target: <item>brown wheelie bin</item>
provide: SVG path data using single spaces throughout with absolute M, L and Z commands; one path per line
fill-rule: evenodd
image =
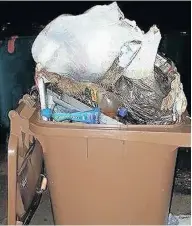
M 17 110 L 10 113 L 11 125 L 11 131 L 15 131 L 13 136 L 17 136 L 21 133 L 28 137 L 32 136 L 40 142 L 44 156 L 45 163 L 55 222 L 55 224 L 62 225 L 162 225 L 166 224 L 170 203 L 171 193 L 178 146 L 191 147 L 190 128 L 190 121 L 179 125 L 169 126 L 140 126 L 136 125 L 130 126 L 86 125 L 46 122 L 41 120 L 39 114 L 39 109 L 28 96 L 29 101 L 25 100 L 21 102 L 19 111 Z M 8 220 L 9 224 L 15 224 L 13 217 L 17 217 L 9 206 L 9 216 Z

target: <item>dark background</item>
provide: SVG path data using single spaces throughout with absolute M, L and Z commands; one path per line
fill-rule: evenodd
M 10 22 L 14 25 L 16 31 L 20 30 L 24 34 L 30 34 L 30 27 L 33 22 L 45 24 L 56 17 L 61 14 L 67 13 L 72 14 L 78 14 L 82 13 L 91 7 L 95 5 L 102 4 L 108 4 L 112 2 L 97 1 L 99 2 L 92 1 L 84 2 L 78 1 L 80 2 L 72 1 L 68 2 L 46 1 L 34 1 L 28 2 L 23 1 L 21 2 L 0 2 L 0 19 L 1 23 Z M 164 1 L 158 2 L 148 1 L 150 2 L 143 1 L 139 2 L 137 1 L 133 2 L 129 1 L 121 1 L 117 2 L 119 6 L 127 18 L 131 19 L 136 21 L 139 26 L 145 30 L 149 28 L 153 24 L 157 24 L 161 31 L 162 32 L 171 31 L 169 30 L 190 31 L 191 6 L 191 2 L 179 1 Z

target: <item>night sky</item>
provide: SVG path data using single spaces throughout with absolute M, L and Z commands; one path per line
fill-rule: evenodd
M 97 1 L 99 2 L 89 1 L 78 1 L 80 2 L 72 1 L 68 2 L 64 1 L 41 1 L 43 2 L 35 1 L 29 2 L 25 1 L 17 2 L 0 2 L 0 23 L 11 22 L 16 32 L 23 33 L 30 32 L 30 27 L 32 22 L 41 23 L 46 25 L 49 21 L 61 14 L 69 13 L 70 14 L 78 14 L 82 13 L 91 7 L 98 4 L 108 4 L 112 2 Z M 190 29 L 191 7 L 191 1 L 171 1 L 169 2 L 165 1 L 157 2 L 149 1 L 147 2 L 143 1 L 139 2 L 121 1 L 117 2 L 123 12 L 128 19 L 135 20 L 141 29 L 147 30 L 152 24 L 156 24 L 162 32 L 169 30 L 177 30 L 184 31 Z

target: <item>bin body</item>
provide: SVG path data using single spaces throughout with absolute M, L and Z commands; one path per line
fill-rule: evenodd
M 31 47 L 35 37 L 31 36 L 27 37 L 19 37 L 15 39 L 15 40 L 11 38 L 0 41 L 0 124 L 3 129 L 9 129 L 9 119 L 8 115 L 9 111 L 16 108 L 20 99 L 31 87 L 33 84 L 35 67 L 33 59 L 31 53 Z
M 17 130 L 18 126 L 22 133 L 34 136 L 40 143 L 43 151 L 54 217 L 55 225 L 165 225 L 169 211 L 170 202 L 173 180 L 178 146 L 190 146 L 190 124 L 184 124 L 176 126 L 140 126 L 136 125 L 126 126 L 90 125 L 83 125 L 62 123 L 46 122 L 39 119 L 38 107 L 29 108 L 28 104 L 23 104 L 24 99 L 18 110 L 10 115 L 11 121 L 11 131 Z
M 45 149 L 45 162 L 49 180 L 49 186 L 53 208 L 55 224 L 77 225 L 164 225 L 168 214 L 175 166 L 175 161 L 177 152 L 173 146 L 160 145 L 142 142 L 124 141 L 120 139 L 84 138 L 69 138 L 47 137 Z

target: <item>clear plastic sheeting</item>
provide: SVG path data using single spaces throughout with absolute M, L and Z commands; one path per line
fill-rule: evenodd
M 97 83 L 83 82 L 79 82 L 57 74 L 48 72 L 44 69 L 39 69 L 37 66 L 36 75 L 38 77 L 42 77 L 48 81 L 50 89 L 59 94 L 66 94 L 69 96 L 74 98 L 91 107 L 99 106 L 103 112 L 110 116 L 114 114 L 112 107 L 118 105 L 118 106 L 114 108 L 123 107 L 128 108 L 128 115 L 121 120 L 124 124 L 147 124 L 151 125 L 156 124 L 156 125 L 167 124 L 167 125 L 181 122 L 183 113 L 186 111 L 187 103 L 182 84 L 180 80 L 180 76 L 173 62 L 158 54 L 157 53 L 154 69 L 154 73 L 147 77 L 142 79 L 132 79 L 124 76 L 124 70 L 118 64 L 118 57 L 114 62 L 111 67 Z M 110 106 L 107 106 L 108 102 L 110 102 Z
M 159 29 L 154 24 L 146 34 L 137 26 L 135 21 L 127 20 L 115 2 L 108 5 L 96 6 L 87 11 L 83 14 L 77 16 L 67 15 L 62 15 L 58 17 L 46 26 L 36 39 L 32 48 L 32 54 L 37 64 L 36 77 L 42 77 L 50 83 L 49 87 L 57 93 L 65 94 L 85 104 L 90 107 L 99 107 L 101 112 L 114 119 L 116 119 L 118 109 L 122 107 L 128 112 L 126 116 L 118 119 L 125 124 L 135 124 L 166 125 L 178 123 L 182 122 L 182 115 L 186 110 L 187 102 L 180 79 L 180 75 L 172 61 L 157 53 L 161 36 Z
M 153 67 L 158 47 L 161 37 L 160 33 L 156 26 L 152 26 L 146 34 L 137 26 L 135 21 L 131 21 L 125 18 L 118 6 L 116 2 L 115 2 L 108 5 L 96 6 L 87 11 L 83 14 L 75 16 L 71 15 L 62 15 L 58 17 L 46 26 L 37 37 L 32 48 L 32 54 L 36 63 L 40 63 L 48 72 L 52 72 L 72 78 L 78 81 L 86 81 L 93 82 L 102 77 L 106 72 L 119 54 L 120 50 L 125 45 L 129 45 L 124 53 L 125 58 L 120 60 L 120 65 L 122 68 L 126 68 L 125 77 L 132 78 L 142 78 L 146 77 L 153 72 Z
M 119 72 L 121 68 L 114 63 L 108 72 L 105 74 L 104 79 L 99 82 L 106 90 L 114 93 L 128 109 L 129 114 L 125 121 L 125 122 L 129 123 L 138 124 L 172 124 L 181 122 L 181 115 L 185 112 L 187 105 L 187 101 L 184 93 L 182 84 L 180 80 L 180 76 L 173 62 L 158 54 L 157 53 L 156 60 L 154 66 L 154 73 L 149 75 L 148 77 L 137 79 L 128 78 L 124 75 L 124 71 Z M 118 59 L 115 60 L 118 62 Z
M 36 69 L 36 77 L 38 81 L 40 79 L 38 78 L 43 78 L 45 82 L 49 83 L 48 88 L 53 91 L 54 91 L 59 94 L 64 94 L 74 98 L 91 107 L 94 107 L 99 106 L 100 108 L 100 104 L 103 104 L 103 100 L 107 100 L 111 102 L 116 101 L 114 102 L 119 102 L 119 106 L 123 106 L 123 102 L 122 104 L 119 99 L 116 95 L 111 92 L 107 91 L 98 84 L 87 82 L 79 82 L 66 77 L 63 77 L 59 75 L 54 73 L 48 72 L 44 69 L 40 69 L 38 66 Z M 39 83 L 38 86 L 39 88 Z M 45 99 L 44 97 L 43 100 Z

